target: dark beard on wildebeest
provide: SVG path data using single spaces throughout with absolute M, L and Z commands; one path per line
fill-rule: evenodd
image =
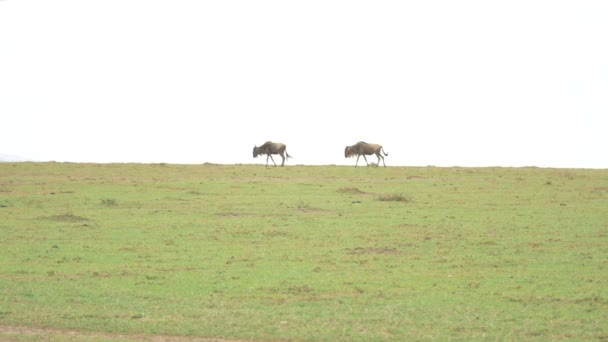
M 345 149 L 345 158 L 357 156 L 356 167 L 360 156 L 363 156 L 368 166 L 370 164 L 367 162 L 366 155 L 370 155 L 375 154 L 378 158 L 378 166 L 381 160 L 385 168 L 386 166 L 382 152 L 386 156 L 388 156 L 388 153 L 384 152 L 383 147 L 378 144 L 369 144 L 365 142 L 361 141 L 351 146 L 347 146 Z
M 276 143 L 269 141 L 258 147 L 254 145 L 253 154 L 254 159 L 259 155 L 267 155 L 266 166 L 268 166 L 268 159 L 270 158 L 273 162 L 275 166 L 277 166 L 273 158 L 272 159 L 272 154 L 277 154 L 282 157 L 282 161 L 281 166 L 285 166 L 284 165 L 286 158 L 292 158 L 286 151 L 286 145 L 281 143 Z

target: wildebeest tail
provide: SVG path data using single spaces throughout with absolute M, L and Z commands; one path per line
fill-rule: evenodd
M 387 155 L 388 157 L 388 153 L 385 152 L 382 146 L 382 151 L 386 157 Z

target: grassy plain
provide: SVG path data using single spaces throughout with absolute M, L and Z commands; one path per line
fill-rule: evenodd
M 99 340 L 159 335 L 258 340 L 346 341 L 403 340 L 487 340 L 608 339 L 608 170 L 582 170 L 526 168 L 480 168 L 301 166 L 278 168 L 255 165 L 85 164 L 51 163 L 0 163 L 0 328 L 0 338 L 71 340 L 62 330 L 104 333 L 86 339 Z M 49 332 L 43 337 L 7 327 L 29 327 Z

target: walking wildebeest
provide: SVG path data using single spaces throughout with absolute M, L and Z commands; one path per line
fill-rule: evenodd
M 281 143 L 276 143 L 268 141 L 259 147 L 255 146 L 254 145 L 253 154 L 254 159 L 259 155 L 267 155 L 266 166 L 268 166 L 268 159 L 270 158 L 273 162 L 275 166 L 277 166 L 272 157 L 272 154 L 277 154 L 281 156 L 283 160 L 281 166 L 284 166 L 285 158 L 292 158 L 286 151 L 286 145 Z
M 357 156 L 356 167 L 360 156 L 363 156 L 368 166 L 370 164 L 367 162 L 366 155 L 370 155 L 375 154 L 378 158 L 378 166 L 381 159 L 385 168 L 386 166 L 382 152 L 386 156 L 388 156 L 388 153 L 384 152 L 383 147 L 377 144 L 370 144 L 360 141 L 354 145 L 345 147 L 345 157 L 347 158 Z

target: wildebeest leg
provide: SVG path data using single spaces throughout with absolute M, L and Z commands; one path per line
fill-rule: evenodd
M 284 166 L 285 158 L 284 154 L 282 153 L 280 154 L 279 154 L 282 158 L 282 162 L 281 166 Z
M 384 161 L 384 157 L 379 153 L 377 154 L 378 158 L 378 167 L 381 159 L 382 159 L 382 161 L 385 168 L 386 166 Z
M 358 163 L 358 162 L 360 155 L 357 155 L 357 158 L 355 167 L 357 167 Z
M 271 159 L 275 165 L 276 167 L 276 164 L 273 159 L 271 155 L 272 154 L 268 154 L 267 157 L 266 166 L 268 166 L 268 159 Z
M 367 160 L 365 155 L 363 155 L 364 158 L 366 162 L 367 166 L 369 166 L 369 164 Z

